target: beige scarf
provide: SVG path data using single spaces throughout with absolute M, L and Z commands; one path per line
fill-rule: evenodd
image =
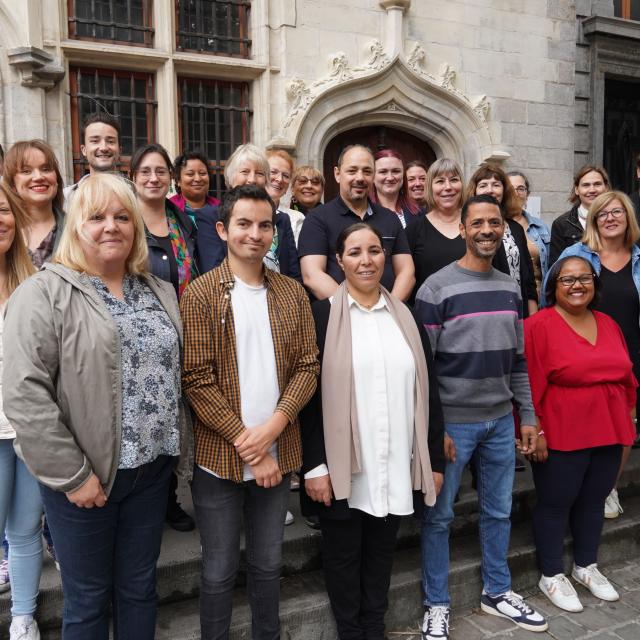
M 361 454 L 353 376 L 351 326 L 347 287 L 344 281 L 333 296 L 325 341 L 321 378 L 323 419 L 326 457 L 335 499 L 346 499 L 351 496 L 351 474 L 361 472 Z M 380 291 L 393 318 L 414 355 L 416 375 L 414 411 L 414 430 L 411 472 L 413 490 L 422 490 L 425 505 L 432 506 L 436 498 L 428 447 L 428 376 L 425 357 L 419 332 L 412 314 L 406 306 L 381 286 Z

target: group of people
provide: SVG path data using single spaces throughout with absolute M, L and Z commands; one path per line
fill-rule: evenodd
M 312 166 L 296 167 L 288 152 L 241 145 L 224 164 L 226 192 L 220 202 L 209 194 L 212 183 L 208 158 L 193 150 L 172 159 L 160 144 L 145 145 L 132 154 L 128 179 L 118 174 L 120 129 L 117 119 L 101 112 L 88 117 L 81 136 L 89 173 L 66 190 L 53 150 L 42 140 L 16 142 L 6 153 L 0 191 L 0 283 L 3 375 L 0 421 L 0 528 L 6 533 L 12 601 L 11 640 L 40 638 L 34 615 L 42 560 L 43 509 L 64 591 L 63 640 L 108 640 L 110 609 L 115 638 L 153 639 L 156 616 L 155 574 L 165 520 L 181 531 L 195 526 L 176 500 L 177 475 L 190 482 L 202 550 L 200 617 L 203 640 L 228 638 L 243 525 L 253 640 L 280 638 L 279 599 L 283 535 L 293 473 L 300 475 L 301 511 L 319 523 L 326 585 L 340 640 L 383 640 L 394 547 L 401 517 L 414 513 L 422 518 L 423 640 L 447 640 L 449 633 L 449 530 L 463 470 L 472 464 L 477 482 L 483 582 L 481 609 L 532 631 L 546 631 L 546 619 L 512 590 L 507 558 L 516 449 L 531 460 L 537 500 L 533 523 L 543 592 L 558 608 L 580 611 L 580 598 L 563 570 L 563 539 L 568 522 L 574 541 L 573 579 L 604 601 L 619 597 L 596 563 L 605 508 L 622 512 L 614 487 L 634 439 L 640 352 L 640 231 L 630 199 L 611 189 L 604 169 L 587 166 L 577 174 L 571 197 L 576 206 L 549 227 L 525 210 L 530 187 L 526 175 L 483 163 L 465 185 L 461 168 L 451 159 L 405 164 L 400 153 L 354 145 L 343 149 L 333 173 L 340 195 L 322 205 L 325 178 Z

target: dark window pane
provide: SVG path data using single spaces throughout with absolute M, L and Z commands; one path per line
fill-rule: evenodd
M 152 7 L 152 0 L 73 0 L 70 2 L 69 29 L 70 37 L 95 39 L 153 46 L 153 30 L 151 25 Z
M 248 141 L 251 113 L 248 106 L 248 84 L 224 81 L 188 79 L 182 78 L 178 83 L 180 88 L 179 107 L 181 122 L 182 150 L 199 149 L 207 155 L 210 161 L 212 171 L 216 177 L 212 186 L 212 194 L 219 198 L 223 194 L 224 184 L 220 177 L 224 163 L 237 146 Z
M 248 26 L 249 12 L 251 4 L 250 0 L 181 0 L 177 6 L 177 23 L 178 27 L 177 44 L 178 49 L 200 51 L 210 53 L 249 57 L 250 41 L 248 37 Z

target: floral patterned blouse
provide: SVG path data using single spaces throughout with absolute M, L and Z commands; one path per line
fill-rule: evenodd
M 122 431 L 118 469 L 132 469 L 152 461 L 161 455 L 175 456 L 179 454 L 180 443 L 178 421 L 181 390 L 179 341 L 175 328 L 161 304 L 142 278 L 127 274 L 123 282 L 124 301 L 114 297 L 100 277 L 90 276 L 90 281 L 102 299 L 117 325 L 120 339 L 122 371 Z

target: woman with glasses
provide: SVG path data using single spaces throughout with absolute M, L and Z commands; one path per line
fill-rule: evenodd
M 621 191 L 610 191 L 600 195 L 593 200 L 586 221 L 586 227 L 581 243 L 577 243 L 563 251 L 560 257 L 579 256 L 589 261 L 593 270 L 602 280 L 602 298 L 595 308 L 612 317 L 619 325 L 624 336 L 636 378 L 640 377 L 640 249 L 636 244 L 640 238 L 640 231 L 630 199 Z M 613 519 L 623 512 L 614 484 L 605 506 L 605 517 Z M 630 448 L 624 448 L 620 469 L 620 475 L 629 456 Z M 638 394 L 635 407 L 640 406 L 640 394 Z
M 531 456 L 537 503 L 533 516 L 534 534 L 541 574 L 539 589 L 559 608 L 572 612 L 581 611 L 583 607 L 574 588 L 564 573 L 563 555 L 565 530 L 568 522 L 573 539 L 574 564 L 571 576 L 599 599 L 613 602 L 620 596 L 597 568 L 597 554 L 603 522 L 603 506 L 618 472 L 624 446 L 630 445 L 635 435 L 631 415 L 635 409 L 637 385 L 622 330 L 613 319 L 598 310 L 613 292 L 604 293 L 608 285 L 595 273 L 606 268 L 600 261 L 574 255 L 560 258 L 549 271 L 545 283 L 545 297 L 549 306 L 525 321 L 525 349 L 534 406 L 539 422 L 537 449 Z M 587 238 L 611 249 L 606 228 L 624 219 L 624 208 L 615 194 L 606 204 L 599 198 L 594 201 L 587 222 Z M 594 256 L 585 242 L 582 255 Z M 635 292 L 636 330 L 638 325 L 638 300 Z M 627 236 L 638 238 L 638 227 Z M 600 227 L 605 230 L 603 236 L 595 236 Z M 611 214 L 622 209 L 623 216 Z
M 310 211 L 321 203 L 325 184 L 325 179 L 321 172 L 309 165 L 298 166 L 293 175 L 291 186 L 292 189 L 291 208 L 305 215 Z
M 542 219 L 528 213 L 525 209 L 530 192 L 530 186 L 529 181 L 525 174 L 519 171 L 512 171 L 507 174 L 514 189 L 517 199 L 521 206 L 521 211 L 513 215 L 513 220 L 522 226 L 526 233 L 527 245 L 532 259 L 538 297 L 540 293 L 540 289 L 548 268 L 548 260 L 550 244 L 550 229 Z
M 172 284 L 178 300 L 188 285 L 200 272 L 196 249 L 196 230 L 189 216 L 175 204 L 166 198 L 169 189 L 173 168 L 170 158 L 166 150 L 160 144 L 149 144 L 136 150 L 131 160 L 130 177 L 134 184 L 140 210 L 144 224 L 144 230 L 149 256 L 149 271 L 155 276 Z M 171 473 L 166 518 L 171 527 L 178 531 L 192 531 L 195 526 L 193 519 L 181 507 L 177 499 L 177 477 Z M 223 249 L 222 240 L 218 248 Z

